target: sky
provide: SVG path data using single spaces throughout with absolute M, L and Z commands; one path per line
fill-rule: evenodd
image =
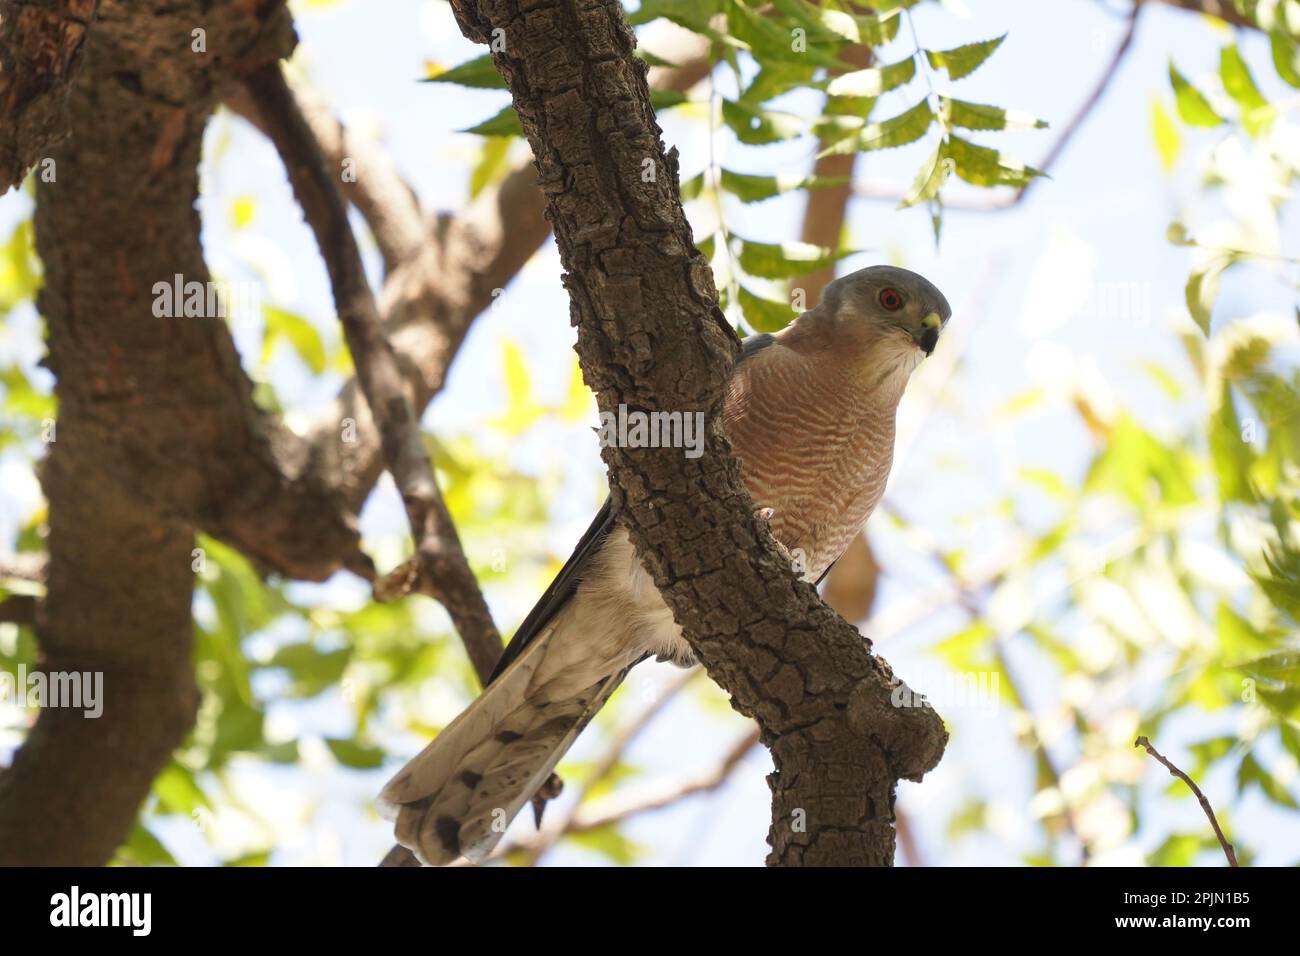
M 896 671 L 915 687 L 942 687 L 945 669 L 925 648 L 960 625 L 960 614 L 941 607 L 895 631 L 888 627 L 935 575 L 913 546 L 918 534 L 950 546 L 990 547 L 982 520 L 1021 469 L 1043 464 L 1075 482 L 1095 450 L 1077 416 L 1031 415 L 1010 427 L 980 427 L 1019 394 L 1083 378 L 1137 410 L 1150 428 L 1170 434 L 1203 409 L 1171 406 L 1139 365 L 1146 358 L 1177 367 L 1184 361 L 1167 329 L 1187 321 L 1182 299 L 1189 255 L 1165 241 L 1166 228 L 1194 192 L 1196 164 L 1184 161 L 1172 176 L 1159 163 L 1151 131 L 1151 100 L 1168 100 L 1169 54 L 1191 78 L 1214 70 L 1223 36 L 1202 20 L 1154 4 L 1146 10 L 1135 46 L 1104 97 L 1045 179 L 1014 209 L 992 213 L 949 210 L 937 248 L 926 212 L 861 198 L 850 209 L 849 242 L 864 251 L 841 264 L 840 272 L 887 260 L 921 272 L 940 285 L 955 310 L 943 349 L 964 358 L 959 391 L 939 364 L 920 373 L 900 411 L 900 439 L 886 504 L 918 529 L 907 537 L 874 520 L 870 534 L 886 569 L 872 635 Z M 417 83 L 427 61 L 451 66 L 480 53 L 461 37 L 445 4 L 426 0 L 298 4 L 299 50 L 294 61 L 352 129 L 379 137 L 428 210 L 462 207 L 479 138 L 454 132 L 491 116 L 507 102 L 505 93 Z M 962 97 L 1025 110 L 1050 122 L 1049 130 L 997 134 L 1003 150 L 1037 165 L 1096 83 L 1125 27 L 1124 18 L 1095 0 L 966 0 L 917 9 L 916 29 L 925 47 L 946 48 L 1008 32 L 1008 40 L 980 71 L 960 84 Z M 212 271 L 224 277 L 262 277 L 270 300 L 308 316 L 330 341 L 338 341 L 324 272 L 273 150 L 241 121 L 221 113 L 209 128 L 203 184 L 204 245 Z M 1001 707 L 942 699 L 938 707 L 958 730 L 941 765 L 921 786 L 903 783 L 899 805 L 913 823 L 923 861 L 955 865 L 1014 864 L 1033 847 L 1032 771 Z M 541 399 L 562 402 L 571 375 L 573 334 L 555 248 L 549 241 L 491 311 L 478 319 L 424 425 L 439 436 L 476 435 L 503 406 L 502 348 L 507 341 L 522 347 Z M 390 842 L 388 829 L 366 807 L 395 765 L 373 774 L 339 773 L 318 747 L 305 746 L 306 765 L 295 775 L 259 769 L 240 779 L 245 798 L 265 807 L 287 834 L 273 862 L 372 864 Z M 718 792 L 633 821 L 628 834 L 649 848 L 649 864 L 757 865 L 766 853 L 769 759 L 758 749 Z M 503 453 L 524 471 L 557 480 L 564 492 L 550 534 L 556 554 L 565 554 L 603 495 L 603 468 L 586 427 L 545 426 Z M 745 724 L 702 717 L 698 703 L 683 701 L 671 706 L 630 752 L 636 764 L 673 777 L 707 767 Z M 1233 821 L 1262 846 L 1261 862 L 1294 863 L 1300 836 L 1295 818 L 1269 812 L 1257 795 L 1244 799 Z M 754 149 L 722 135 L 714 143 L 719 163 L 740 172 L 807 172 L 814 150 L 808 141 Z M 798 237 L 802 199 L 784 197 L 750 207 L 726 206 L 728 227 L 769 242 Z M 281 356 L 268 369 L 292 421 L 323 407 L 339 384 L 328 376 L 314 382 L 293 359 Z M 386 478 L 363 514 L 363 530 L 381 565 L 397 560 L 405 531 L 398 498 Z M 1135 862 L 1136 846 L 1157 846 L 1169 830 L 1201 827 L 1195 803 L 1163 800 L 1164 782 L 1152 773 L 1143 794 L 1169 816 L 1117 850 L 1112 863 Z M 701 109 L 662 116 L 665 142 L 681 149 L 683 178 L 707 164 L 709 128 Z M 0 454 L 4 491 L 0 533 L 6 541 L 39 499 L 30 471 Z M 1224 280 L 1223 302 L 1285 307 L 1293 300 L 1287 287 L 1245 270 Z M 859 176 L 904 188 L 926 153 L 920 146 L 860 158 Z M 953 843 L 944 832 L 949 815 L 972 792 L 993 800 L 993 826 L 969 839 Z M 0 350 L 31 365 L 40 354 L 30 311 L 0 333 Z M 488 593 L 502 629 L 514 627 L 537 595 L 518 588 Z M 341 702 L 329 699 L 284 716 L 289 726 L 322 726 L 340 720 Z M 674 673 L 663 665 L 636 671 L 624 692 L 649 701 Z M 182 861 L 205 862 L 205 842 L 182 823 L 164 833 Z M 297 592 L 314 600 L 360 601 L 365 592 L 352 580 Z M 29 212 L 27 196 L 0 197 L 0 237 Z M 1262 85 L 1273 79 L 1261 38 L 1241 41 Z M 245 194 L 258 198 L 253 228 L 235 229 L 231 203 Z M 234 329 L 242 354 L 258 355 L 261 332 L 255 323 Z M 892 116 L 913 102 L 915 90 L 887 94 L 876 115 Z M 589 851 L 564 848 L 548 859 L 556 863 L 599 862 Z M 1025 660 L 1029 688 L 1044 699 L 1059 690 L 1039 683 L 1033 662 Z M 366 247 L 372 282 L 380 279 L 377 255 Z M 958 188 L 952 202 L 987 198 Z M 1282 245 L 1296 248 L 1294 220 Z M 1035 502 L 1019 502 L 1032 521 Z

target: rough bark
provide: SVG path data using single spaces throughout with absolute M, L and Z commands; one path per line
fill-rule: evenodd
M 0 195 L 20 182 L 45 149 L 62 139 L 67 130 L 66 93 L 99 0 L 8 0 L 0 5 Z
M 506 79 L 534 155 L 562 260 L 583 369 L 603 411 L 623 404 L 645 410 L 707 411 L 710 424 L 705 455 L 693 461 L 670 449 L 604 449 L 614 501 L 645 563 L 711 676 L 732 695 L 734 706 L 757 720 L 775 764 L 769 864 L 889 865 L 894 855 L 893 802 L 898 779 L 918 779 L 938 762 L 947 738 L 941 722 L 929 707 L 896 708 L 889 699 L 898 680 L 858 633 L 835 614 L 779 560 L 769 533 L 757 520 L 715 415 L 736 350 L 735 339 L 719 309 L 708 265 L 696 249 L 680 204 L 675 152 L 666 154 L 649 100 L 644 66 L 632 57 L 635 40 L 615 0 L 555 0 L 524 4 L 511 0 L 457 0 L 452 5 L 465 36 L 482 43 L 497 36 L 496 65 Z
M 254 500 L 281 480 L 270 447 L 260 449 L 265 487 L 249 486 L 222 464 L 251 440 L 245 424 L 257 414 L 222 318 L 154 316 L 154 284 L 180 274 L 187 280 L 208 280 L 199 243 L 197 167 L 204 123 L 216 100 L 215 75 L 279 57 L 292 41 L 288 18 L 280 4 L 180 2 L 156 10 L 105 0 L 67 96 L 72 135 L 51 154 L 57 169 L 55 181 L 39 183 L 35 227 L 45 278 L 38 305 L 48 325 L 49 366 L 55 374 L 59 411 L 56 435 L 40 472 L 49 512 L 47 592 L 36 623 L 44 668 L 103 673 L 103 715 L 91 720 L 75 709 L 44 708 L 10 769 L 0 777 L 0 864 L 101 864 L 129 832 L 152 781 L 192 726 L 197 699 L 193 668 L 191 603 L 196 525 L 231 521 L 229 501 Z M 191 30 L 206 29 L 207 54 L 191 53 Z M 278 519 L 290 527 L 299 517 L 287 512 Z

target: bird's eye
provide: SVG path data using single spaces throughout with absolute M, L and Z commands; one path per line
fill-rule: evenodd
M 885 288 L 880 292 L 878 297 L 880 305 L 887 311 L 896 311 L 903 307 L 904 300 L 903 293 L 893 288 Z

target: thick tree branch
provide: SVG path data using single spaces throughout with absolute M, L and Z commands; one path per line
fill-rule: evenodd
M 100 675 L 103 712 L 96 720 L 71 707 L 45 707 L 0 784 L 0 864 L 104 864 L 128 833 L 155 776 L 191 728 L 197 700 L 192 658 L 194 534 L 197 518 L 217 512 L 213 502 L 241 498 L 227 491 L 229 448 L 246 448 L 252 395 L 221 316 L 158 308 L 157 282 L 208 281 L 199 241 L 197 170 L 204 124 L 216 100 L 216 74 L 223 68 L 278 57 L 291 43 L 290 22 L 279 4 L 180 2 L 141 10 L 121 0 L 103 0 L 67 93 L 71 136 L 51 153 L 57 173 L 38 182 L 34 231 L 45 274 L 38 304 L 47 324 L 49 353 L 59 404 L 58 432 L 40 473 L 49 508 L 47 591 L 36 616 L 42 664 L 49 671 Z M 202 22 L 211 54 L 199 57 L 190 50 L 191 31 Z M 280 478 L 269 448 L 262 449 L 267 474 Z M 266 493 L 266 487 L 243 487 L 244 501 Z
M 45 150 L 66 136 L 68 129 L 67 97 L 70 83 L 99 0 L 6 0 L 0 3 L 0 195 L 19 183 Z
M 535 157 L 566 275 L 583 368 L 602 409 L 699 410 L 710 414 L 705 455 L 691 460 L 670 449 L 604 448 L 614 502 L 648 568 L 711 676 L 731 693 L 736 708 L 756 718 L 775 762 L 771 864 L 890 864 L 893 854 L 892 803 L 898 778 L 918 779 L 937 763 L 947 737 L 941 722 L 929 707 L 897 708 L 889 700 L 897 679 L 855 630 L 836 615 L 778 559 L 769 531 L 753 518 L 754 509 L 718 424 L 716 413 L 736 349 L 734 337 L 719 309 L 708 264 L 694 247 L 678 194 L 676 155 L 665 153 L 649 100 L 644 66 L 631 56 L 635 40 L 614 0 L 554 0 L 529 6 L 456 0 L 452 7 L 466 37 L 484 43 L 496 29 L 506 42 L 494 58 L 509 87 Z

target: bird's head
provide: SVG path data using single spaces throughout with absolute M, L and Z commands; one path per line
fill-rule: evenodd
M 879 265 L 855 271 L 828 284 L 817 307 L 803 314 L 778 337 L 796 351 L 820 353 L 844 363 L 869 382 L 881 384 L 891 382 L 900 389 L 917 365 L 934 350 L 952 312 L 944 295 L 922 275 L 895 266 Z
M 951 314 L 949 303 L 939 289 L 921 275 L 899 267 L 881 265 L 865 268 L 842 277 L 827 285 L 821 304 L 829 315 L 834 331 L 856 341 L 867 338 L 896 343 L 904 348 L 918 349 L 926 355 L 932 353 Z

